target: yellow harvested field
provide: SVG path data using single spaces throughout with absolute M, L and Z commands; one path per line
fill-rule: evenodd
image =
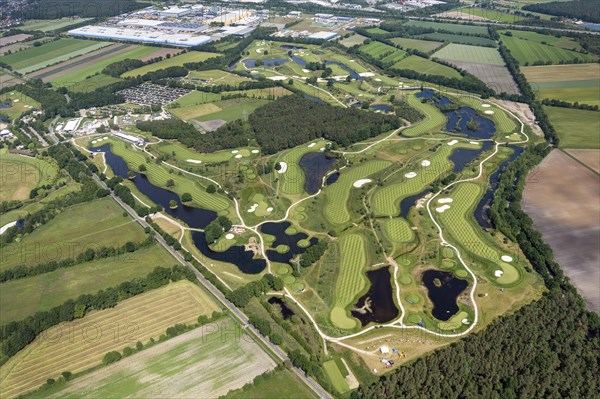
M 537 83 L 544 82 L 570 81 L 575 80 L 585 80 L 600 79 L 600 64 L 594 63 L 589 64 L 552 65 L 544 66 L 535 66 L 523 67 L 521 68 L 526 77 L 529 81 Z
M 161 288 L 147 292 L 121 302 L 114 308 L 93 312 L 81 319 L 52 327 L 41 334 L 29 345 L 6 362 L 0 369 L 0 390 L 3 398 L 12 398 L 33 390 L 44 384 L 48 378 L 58 378 L 63 371 L 80 372 L 101 364 L 104 355 L 111 351 L 121 351 L 128 346 L 134 348 L 138 340 L 145 344 L 152 338 L 157 339 L 169 327 L 179 323 L 194 324 L 200 315 L 209 315 L 221 309 L 208 295 L 188 280 L 173 283 Z

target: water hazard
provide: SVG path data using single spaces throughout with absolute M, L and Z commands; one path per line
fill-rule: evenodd
M 390 278 L 390 273 L 389 268 L 385 267 L 376 270 L 367 272 L 367 277 L 369 278 L 371 285 L 368 292 L 359 299 L 351 312 L 352 316 L 360 320 L 362 327 L 370 323 L 370 322 L 381 323 L 389 322 L 398 316 L 398 311 L 393 299 L 393 289 Z
M 468 281 L 456 277 L 453 273 L 435 270 L 428 270 L 423 273 L 422 280 L 427 290 L 429 298 L 433 304 L 432 314 L 437 320 L 446 321 L 459 311 L 457 300 L 458 296 L 468 287 Z

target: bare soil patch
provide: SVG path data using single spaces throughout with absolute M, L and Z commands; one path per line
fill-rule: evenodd
M 209 132 L 215 131 L 226 123 L 226 121 L 218 119 L 214 120 L 211 120 L 203 122 L 199 122 L 198 124 L 205 130 Z
M 498 100 L 498 99 L 494 101 L 501 106 L 507 109 L 518 117 L 524 123 L 532 128 L 534 134 L 535 134 L 543 138 L 544 134 L 540 127 L 535 122 L 535 117 L 531 109 L 528 104 L 516 102 L 505 100 Z
M 584 164 L 589 167 L 597 173 L 600 173 L 600 150 L 592 149 L 569 149 L 565 151 Z
M 475 21 L 490 21 L 490 19 L 483 17 L 469 14 L 458 11 L 448 11 L 446 12 L 440 13 L 433 15 L 434 17 L 455 19 Z
M 541 232 L 545 241 L 552 247 L 557 261 L 587 302 L 591 310 L 600 313 L 600 223 L 600 177 L 561 151 L 555 149 L 538 167 L 531 171 L 527 179 L 522 204 L 523 208 L 533 219 L 535 228 Z
M 32 35 L 24 34 L 16 34 L 18 35 L 14 35 L 0 38 L 0 46 L 4 46 L 26 40 L 31 37 L 32 37 Z
M 448 60 L 446 61 L 472 74 L 484 82 L 498 93 L 505 92 L 511 94 L 519 94 L 518 87 L 507 68 L 502 65 L 492 65 L 469 62 Z

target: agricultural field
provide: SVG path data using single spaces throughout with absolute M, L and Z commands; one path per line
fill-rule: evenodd
M 391 67 L 398 70 L 407 69 L 416 71 L 423 74 L 444 76 L 444 77 L 460 79 L 462 78 L 459 72 L 452 68 L 415 55 L 411 55 L 403 59 Z
M 431 40 L 441 42 L 445 42 L 461 44 L 479 46 L 495 47 L 496 43 L 495 41 L 486 37 L 472 36 L 467 36 L 458 34 L 440 33 L 428 33 L 414 36 L 414 38 L 421 39 Z
M 545 111 L 560 138 L 560 148 L 600 149 L 600 113 L 597 111 L 592 111 L 564 108 L 544 106 Z
M 467 7 L 456 10 L 469 16 L 479 17 L 484 18 L 488 20 L 506 23 L 516 23 L 527 18 L 522 16 L 516 15 L 506 12 L 484 8 Z
M 534 32 L 527 31 L 511 30 L 512 37 L 542 44 L 546 44 L 551 46 L 560 48 L 568 50 L 581 51 L 585 50 L 581 46 L 577 41 L 572 39 L 567 36 L 561 36 L 559 37 L 551 35 Z M 508 31 L 499 31 L 500 35 L 505 33 Z
M 366 37 L 358 34 L 354 34 L 347 38 L 340 40 L 340 44 L 341 44 L 346 47 L 352 47 L 356 45 L 362 45 L 365 41 L 368 38 Z
M 580 162 L 593 171 L 600 174 L 600 150 L 592 149 L 568 149 L 564 151 L 566 152 Z
M 0 270 L 5 270 L 21 264 L 33 265 L 77 256 L 89 247 L 95 248 L 103 246 L 123 246 L 127 241 L 138 242 L 144 240 L 146 236 L 142 228 L 134 221 L 128 217 L 123 217 L 123 209 L 110 198 L 103 198 L 69 207 L 49 222 L 37 228 L 31 233 L 20 240 L 7 245 L 3 249 Z
M 354 183 L 361 179 L 367 178 L 389 166 L 391 162 L 382 160 L 371 160 L 355 166 L 348 171 L 343 171 L 335 184 L 323 190 L 324 191 L 327 201 L 324 207 L 323 212 L 327 220 L 334 225 L 343 225 L 351 220 L 351 216 L 348 210 L 348 201 L 352 190 L 360 190 L 354 186 Z
M 277 370 L 272 372 L 258 383 L 247 389 L 243 390 L 232 391 L 223 397 L 223 399 L 279 399 L 283 398 L 296 399 L 310 399 L 314 396 L 288 371 L 282 370 Z
M 525 75 L 539 99 L 555 99 L 572 103 L 577 102 L 581 104 L 597 105 L 600 106 L 600 65 L 595 64 L 583 64 L 540 66 L 523 67 L 521 70 Z
M 346 383 L 345 377 L 340 370 L 335 360 L 329 360 L 323 364 L 323 367 L 327 376 L 330 380 L 336 391 L 343 394 L 349 391 L 350 389 L 347 382 Z M 347 369 L 343 371 L 347 373 Z
M 16 43 L 27 40 L 28 38 L 32 37 L 32 35 L 24 34 L 15 34 L 17 35 L 5 36 L 0 37 L 0 47 L 6 46 L 10 44 Z
M 61 269 L 35 276 L 6 282 L 0 285 L 0 306 L 3 310 L 0 320 L 0 324 L 5 324 L 12 321 L 21 320 L 40 311 L 45 311 L 62 304 L 69 299 L 76 298 L 83 294 L 94 294 L 99 290 L 115 286 L 135 278 L 144 277 L 158 266 L 165 267 L 171 267 L 177 262 L 163 248 L 157 245 L 129 253 L 83 263 L 65 269 Z
M 32 189 L 40 185 L 51 184 L 58 172 L 58 166 L 43 159 L 29 157 L 15 154 L 9 154 L 2 152 L 0 160 L 0 201 L 21 200 L 27 200 Z
M 546 64 L 572 63 L 576 60 L 587 62 L 593 62 L 597 59 L 594 56 L 573 51 L 562 48 L 540 43 L 536 41 L 527 39 L 522 39 L 515 36 L 510 37 L 504 34 L 499 38 L 505 46 L 509 49 L 512 54 L 522 66 L 533 65 L 537 63 Z
M 202 62 L 210 58 L 219 56 L 221 54 L 194 51 L 190 51 L 164 60 L 129 71 L 123 74 L 122 77 L 129 77 L 142 76 L 147 73 L 175 66 L 182 66 L 186 63 Z
M 493 48 L 473 46 L 451 43 L 449 44 L 433 54 L 432 57 L 448 61 L 456 61 L 471 62 L 480 64 L 499 65 L 504 65 L 504 61 L 500 55 L 497 49 Z
M 86 63 L 79 65 L 74 69 L 65 72 L 53 77 L 51 82 L 54 87 L 68 86 L 72 86 L 84 81 L 89 77 L 98 74 L 110 64 L 127 59 L 141 59 L 156 52 L 156 47 L 134 45 L 125 45 L 119 47 L 119 51 L 96 58 L 89 59 Z
M 405 24 L 407 26 L 412 26 L 446 31 L 459 34 L 482 35 L 487 36 L 488 32 L 487 27 L 483 26 L 458 24 L 437 22 L 421 21 L 410 21 Z
M 427 53 L 431 52 L 437 49 L 444 44 L 442 42 L 438 42 L 426 40 L 422 40 L 409 38 L 397 37 L 389 40 L 405 49 L 413 49 Z
M 373 41 L 368 44 L 364 45 L 359 48 L 360 52 L 364 53 L 387 64 L 391 63 L 395 63 L 399 61 L 406 56 L 406 52 L 398 49 L 394 47 L 381 42 Z
M 32 47 L 16 53 L 0 57 L 0 61 L 9 65 L 15 70 L 24 74 L 38 70 L 54 64 L 74 58 L 110 45 L 108 42 L 100 42 L 67 38 L 50 42 L 37 47 Z
M 339 249 L 341 255 L 340 264 L 345 266 L 339 269 L 338 275 L 335 285 L 335 300 L 330 313 L 330 318 L 333 324 L 340 328 L 347 329 L 353 329 L 356 325 L 356 321 L 352 318 L 348 316 L 349 313 L 347 309 L 356 297 L 367 285 L 367 279 L 364 273 L 364 269 L 367 264 L 367 260 L 366 249 L 364 239 L 360 234 L 348 234 L 340 238 L 338 243 Z
M 200 288 L 188 281 L 180 281 L 144 293 L 120 302 L 113 308 L 93 312 L 76 321 L 62 323 L 52 327 L 0 367 L 0 388 L 6 397 L 18 396 L 41 386 L 49 378 L 59 378 L 61 371 L 81 372 L 101 364 L 104 354 L 110 351 L 122 351 L 125 346 L 135 347 L 137 340 L 145 344 L 152 338 L 157 339 L 169 327 L 178 323 L 189 324 L 195 323 L 200 315 L 210 316 L 212 312 L 220 310 L 216 303 Z M 117 385 L 115 379 L 111 379 L 107 389 L 115 389 Z M 139 355 L 151 354 L 161 346 L 157 346 Z M 203 351 L 190 351 L 201 356 L 208 355 Z M 170 352 L 167 356 L 161 360 L 166 362 L 174 353 Z M 123 361 L 117 365 L 131 365 L 133 362 Z M 111 368 L 105 368 L 99 372 L 109 372 Z M 120 396 L 117 391 L 113 391 L 113 395 Z M 199 345 L 203 340 L 195 340 Z M 230 340 L 236 344 L 238 340 Z M 93 383 L 90 388 L 98 385 Z M 222 334 L 215 334 L 220 338 Z M 242 352 L 236 351 L 238 356 Z
M 84 22 L 90 20 L 89 18 L 81 18 L 66 17 L 58 19 L 36 20 L 28 20 L 19 28 L 25 31 L 37 31 L 48 32 L 64 28 L 68 26 L 73 25 L 79 24 Z

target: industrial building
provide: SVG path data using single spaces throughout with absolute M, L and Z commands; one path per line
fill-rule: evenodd
M 135 136 L 130 135 L 119 132 L 115 132 L 117 133 L 114 133 L 114 136 L 130 143 L 142 146 L 146 143 L 145 142 L 144 140 Z
M 325 31 L 319 31 L 308 36 L 309 39 L 318 39 L 329 40 L 337 36 L 337 33 L 333 32 Z
M 91 37 L 102 39 L 106 39 L 122 41 L 130 41 L 178 46 L 185 47 L 191 47 L 207 43 L 212 39 L 208 36 L 200 35 L 194 35 L 187 33 L 176 33 L 156 31 L 139 30 L 124 28 L 104 26 L 95 26 L 90 25 L 71 30 L 67 33 L 74 36 Z

